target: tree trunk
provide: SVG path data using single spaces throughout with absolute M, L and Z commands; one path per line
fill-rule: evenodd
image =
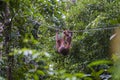
M 4 46 L 5 54 L 6 54 L 8 59 L 7 64 L 8 62 L 7 67 L 7 80 L 13 80 L 12 77 L 12 68 L 13 60 L 13 56 L 10 56 L 9 54 L 11 51 L 10 46 L 11 48 L 11 25 L 12 27 L 11 22 L 11 18 L 10 14 L 9 3 L 5 3 L 5 7 L 4 10 L 5 8 L 4 15 L 4 38 L 5 36 L 4 42 Z

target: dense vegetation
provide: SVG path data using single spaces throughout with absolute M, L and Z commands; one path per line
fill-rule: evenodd
M 111 41 L 120 43 L 119 37 L 119 33 L 120 13 L 120 0 L 1 0 L 0 3 L 0 60 L 0 80 L 57 80 L 120 80 L 119 73 L 119 53 L 120 49 L 119 44 L 117 50 L 111 49 L 117 46 L 111 47 Z M 69 55 L 65 56 L 61 55 L 56 52 L 55 45 L 55 36 L 56 30 L 60 30 L 60 32 L 67 29 L 73 31 L 72 44 Z M 119 30 L 115 32 L 118 34 L 117 41 L 115 41 L 110 37 L 115 33 L 114 30 Z

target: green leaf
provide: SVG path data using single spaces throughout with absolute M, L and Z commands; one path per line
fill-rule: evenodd
M 73 76 L 71 74 L 67 74 L 67 73 L 63 75 L 65 78 L 71 78 Z
M 112 64 L 112 62 L 108 60 L 96 60 L 98 61 L 94 61 L 89 64 L 88 63 L 88 67 L 97 66 L 97 65 L 108 64 Z
M 39 76 L 36 74 L 34 74 L 33 78 L 34 76 L 34 80 L 39 80 Z
M 37 74 L 44 76 L 45 74 L 43 71 L 39 70 L 37 70 Z
M 98 75 L 102 74 L 105 70 L 101 69 L 103 70 L 98 71 L 97 74 Z
M 76 73 L 75 76 L 81 78 L 87 76 L 83 73 Z

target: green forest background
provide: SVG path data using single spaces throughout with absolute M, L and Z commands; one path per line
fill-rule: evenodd
M 119 28 L 120 24 L 120 0 L 0 0 L 0 80 L 120 80 L 120 75 L 119 77 L 120 72 L 119 68 L 120 68 L 119 58 L 120 54 L 120 32 Z M 64 56 L 56 52 L 55 45 L 56 42 L 55 39 L 56 30 L 60 30 L 60 32 L 63 30 L 69 30 L 73 31 L 72 44 L 69 55 Z

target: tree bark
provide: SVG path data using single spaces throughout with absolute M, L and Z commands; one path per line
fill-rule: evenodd
M 12 77 L 12 68 L 13 60 L 13 56 L 10 56 L 9 54 L 11 51 L 10 47 L 12 46 L 11 43 L 11 25 L 12 27 L 11 22 L 11 18 L 10 14 L 9 3 L 5 3 L 5 7 L 4 10 L 5 8 L 4 15 L 4 26 L 5 24 L 4 29 L 4 38 L 5 36 L 4 41 L 4 47 L 5 53 L 7 56 L 7 61 L 8 59 L 7 64 L 8 62 L 7 67 L 7 80 L 13 80 Z

